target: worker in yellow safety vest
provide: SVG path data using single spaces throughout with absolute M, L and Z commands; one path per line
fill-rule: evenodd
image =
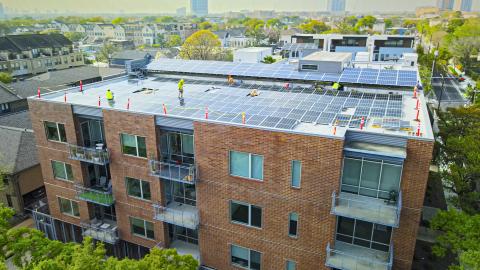
M 178 89 L 179 93 L 178 96 L 179 98 L 183 98 L 184 90 L 184 79 L 181 79 L 178 83 Z
M 106 98 L 108 101 L 112 101 L 114 98 L 113 92 L 109 89 L 108 89 L 106 93 Z

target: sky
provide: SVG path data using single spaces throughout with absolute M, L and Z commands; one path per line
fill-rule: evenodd
M 115 13 L 119 12 L 130 13 L 173 13 L 178 7 L 188 7 L 188 0 L 80 0 L 0 0 L 7 10 L 30 11 L 38 11 L 40 12 L 57 10 L 58 12 L 67 11 L 72 11 L 78 13 Z M 254 10 L 298 11 L 322 11 L 326 10 L 327 0 L 209 0 L 209 10 L 211 13 L 231 11 L 239 11 L 243 9 Z M 414 11 L 416 7 L 423 6 L 434 6 L 437 0 L 347 0 L 347 10 L 361 12 L 404 11 Z

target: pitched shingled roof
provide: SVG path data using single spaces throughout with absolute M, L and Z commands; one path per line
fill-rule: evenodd
M 8 35 L 0 38 L 0 51 L 7 51 L 16 52 L 34 49 L 43 48 L 58 48 L 72 45 L 71 41 L 61 34 L 57 34 L 37 34 L 15 35 Z
M 37 153 L 35 142 L 34 134 L 32 130 L 15 128 L 11 127 L 0 126 L 0 144 L 0 167 L 6 174 L 14 174 L 36 165 L 39 163 Z

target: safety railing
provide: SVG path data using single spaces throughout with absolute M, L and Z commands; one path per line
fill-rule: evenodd
M 332 200 L 331 213 L 335 215 L 358 219 L 374 223 L 398 228 L 399 224 L 402 205 L 402 193 L 399 192 L 395 202 L 378 198 L 367 197 L 365 196 L 341 192 L 338 196 L 335 191 L 332 194 Z
M 82 228 L 82 235 L 85 237 L 90 237 L 97 240 L 108 243 L 113 244 L 117 243 L 119 240 L 118 229 L 116 223 L 112 221 L 105 222 L 101 221 L 93 220 L 88 221 L 90 222 L 83 222 L 80 224 Z
M 327 256 L 325 265 L 328 267 L 344 270 L 391 270 L 393 263 L 393 245 L 390 245 L 390 250 L 388 253 L 374 250 L 369 250 L 372 252 L 365 252 L 363 251 L 369 248 L 353 246 L 352 244 L 342 243 L 341 248 L 337 249 L 334 246 L 332 249 L 329 242 L 326 249 Z M 375 259 L 381 257 L 385 259 Z
M 193 184 L 197 181 L 195 165 L 191 164 L 185 164 L 179 165 L 174 163 L 155 161 L 157 160 L 150 160 L 150 175 L 165 179 L 189 184 Z
M 76 184 L 75 187 L 76 193 L 76 197 L 77 199 L 105 206 L 110 206 L 114 204 L 115 200 L 111 189 L 107 190 L 101 187 L 91 188 L 86 187 L 82 185 Z
M 76 145 L 69 144 L 68 146 L 69 152 L 69 158 L 73 160 L 77 160 L 92 163 L 99 165 L 104 165 L 109 163 L 109 153 L 107 149 L 103 149 L 89 148 Z
M 193 206 L 184 205 L 179 209 L 175 209 L 171 207 L 167 206 L 162 206 L 158 204 L 153 204 L 154 212 L 154 219 L 164 222 L 191 229 L 197 229 L 199 222 L 199 218 L 198 209 Z

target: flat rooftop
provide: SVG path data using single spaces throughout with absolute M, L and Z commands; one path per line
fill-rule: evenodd
M 272 48 L 268 47 L 250 47 L 246 48 L 242 48 L 235 51 L 238 52 L 248 52 L 255 53 L 267 51 L 272 51 Z
M 352 55 L 352 53 L 346 52 L 331 52 L 319 51 L 308 55 L 302 58 L 301 60 L 312 61 L 322 61 L 337 62 L 341 62 L 346 61 L 351 59 Z
M 85 86 L 82 93 L 78 88 L 42 95 L 41 99 L 53 102 L 66 103 L 76 105 L 109 110 L 127 111 L 128 100 L 130 100 L 128 111 L 160 116 L 253 127 L 271 130 L 334 137 L 343 137 L 348 129 L 359 130 L 363 117 L 364 123 L 363 131 L 401 136 L 416 137 L 415 133 L 419 127 L 422 138 L 433 139 L 423 96 L 419 94 L 419 103 L 422 108 L 419 115 L 419 122 L 415 120 L 417 99 L 413 99 L 411 92 L 399 91 L 395 93 L 375 90 L 361 91 L 357 89 L 352 91 L 331 91 L 316 89 L 312 86 L 296 84 L 288 90 L 283 88 L 283 83 L 257 84 L 253 82 L 238 82 L 234 85 L 228 85 L 225 79 L 185 77 L 184 99 L 178 99 L 177 83 L 179 79 L 162 75 L 149 77 L 144 80 L 134 80 L 124 77 Z M 114 92 L 115 102 L 110 105 L 105 98 L 105 93 L 108 88 Z M 254 88 L 260 93 L 255 97 L 247 96 Z M 245 114 L 245 124 L 241 122 Z M 208 119 L 206 119 L 206 110 L 208 110 Z M 98 103 L 100 96 L 100 107 Z

